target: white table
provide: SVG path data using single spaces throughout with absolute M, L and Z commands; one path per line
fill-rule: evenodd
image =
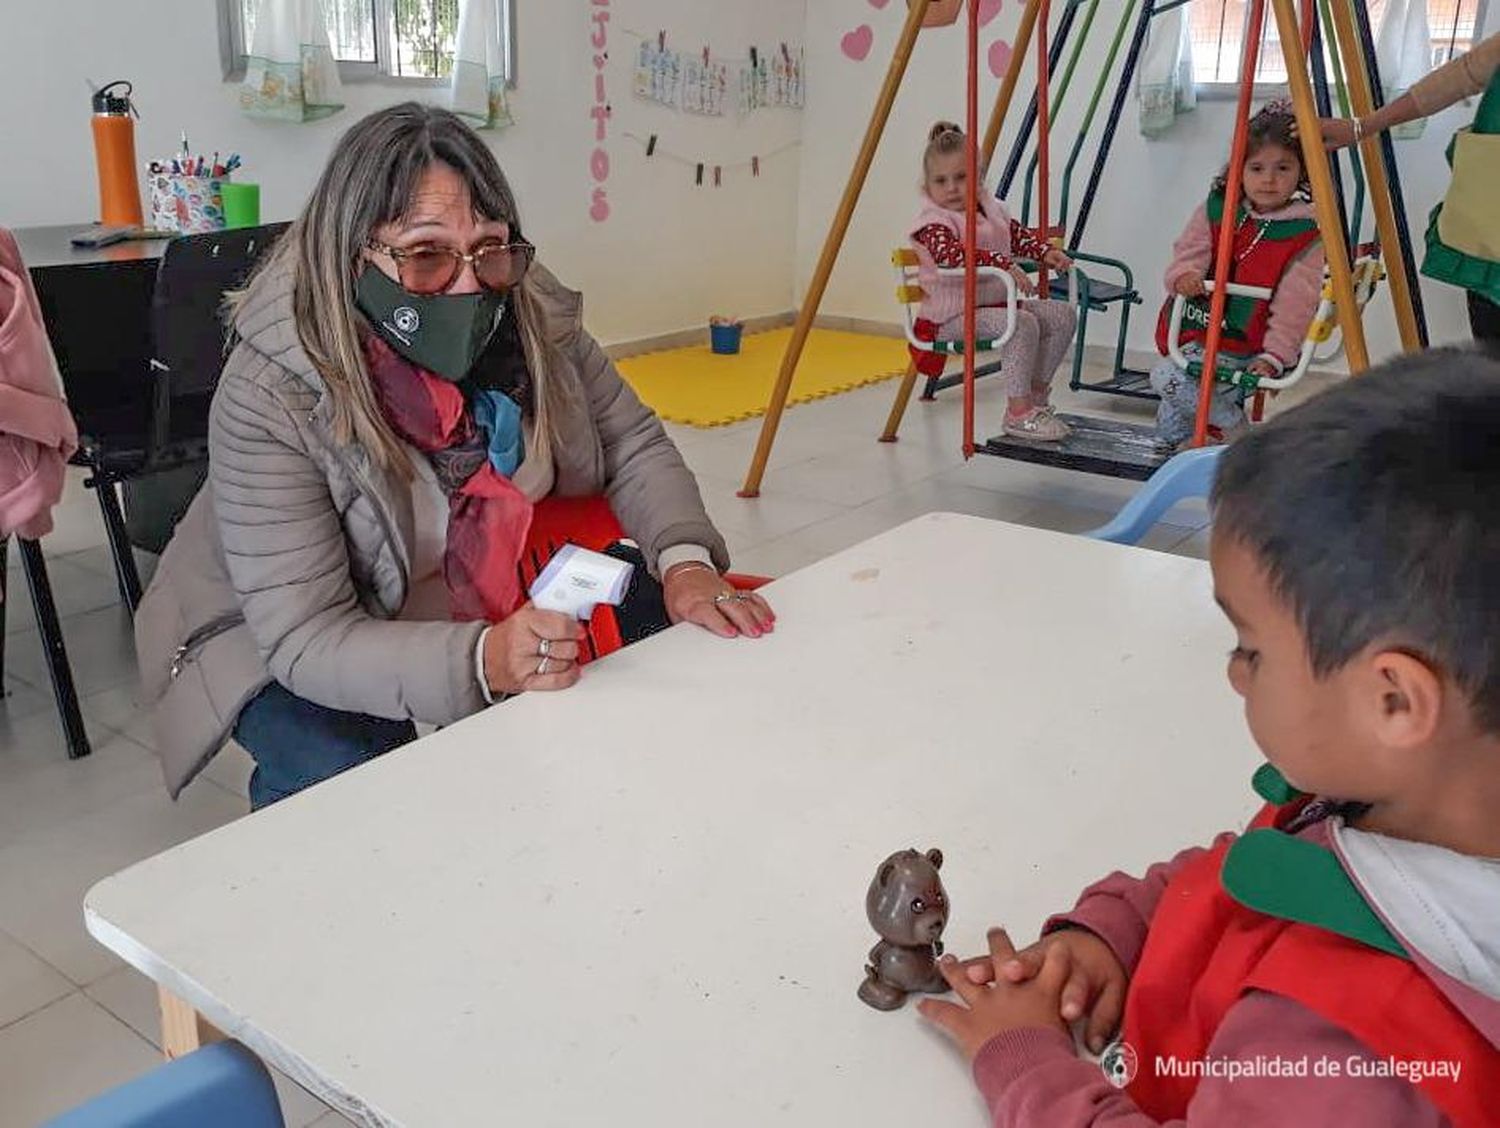
M 780 622 L 767 640 L 724 643 L 696 629 L 676 629 L 602 662 L 570 693 L 521 698 L 100 882 L 86 897 L 87 926 L 96 938 L 206 1018 L 357 1119 L 403 1125 L 898 1126 L 986 1122 L 963 1065 L 914 1014 L 870 1011 L 854 995 L 872 942 L 862 899 L 878 861 L 895 848 L 941 846 L 954 914 L 945 939 L 961 954 L 980 949 L 986 925 L 1004 922 L 1020 941 L 1092 879 L 1116 867 L 1138 869 L 1253 813 L 1249 776 L 1259 761 L 1221 667 L 1231 634 L 1211 602 L 1208 566 L 1196 561 L 972 518 L 936 513 L 782 579 L 770 591 Z

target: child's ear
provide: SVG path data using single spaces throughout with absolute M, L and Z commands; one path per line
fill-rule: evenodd
M 1394 750 L 1411 750 L 1429 742 L 1440 727 L 1445 688 L 1440 673 L 1421 658 L 1404 651 L 1386 650 L 1375 653 L 1368 661 L 1372 678 L 1371 691 L 1378 697 L 1375 727 L 1384 745 Z

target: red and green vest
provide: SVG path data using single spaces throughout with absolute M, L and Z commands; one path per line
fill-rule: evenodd
M 1265 991 L 1291 999 L 1351 1034 L 1381 1059 L 1463 1062 L 1459 1080 L 1431 1077 L 1416 1084 L 1425 1097 L 1458 1126 L 1494 1125 L 1494 1092 L 1480 1093 L 1500 1075 L 1500 1054 L 1411 959 L 1365 901 L 1331 850 L 1283 831 L 1308 802 L 1267 765 L 1257 776 L 1257 790 L 1271 800 L 1244 835 L 1195 859 L 1177 874 L 1163 893 L 1128 994 L 1122 1036 L 1138 1057 L 1138 1072 L 1127 1089 L 1141 1110 L 1160 1120 L 1184 1118 L 1199 1079 L 1155 1069 L 1157 1058 L 1174 1057 L 1180 1064 L 1201 1061 L 1230 1008 L 1248 991 Z
M 1293 261 L 1320 236 L 1316 222 L 1310 218 L 1269 220 L 1255 216 L 1244 203 L 1240 204 L 1234 237 L 1229 282 L 1274 290 Z M 1262 352 L 1271 306 L 1268 300 L 1229 295 L 1225 305 L 1221 351 L 1241 357 L 1254 357 Z M 1184 344 L 1206 340 L 1209 322 L 1210 297 L 1189 299 L 1183 317 L 1179 341 Z M 1211 229 L 1213 246 L 1217 248 L 1224 212 L 1224 192 L 1215 190 L 1206 201 L 1205 208 Z M 1168 343 L 1174 298 L 1169 297 L 1159 315 L 1156 346 L 1163 356 L 1169 355 Z M 1215 278 L 1211 262 L 1208 278 Z

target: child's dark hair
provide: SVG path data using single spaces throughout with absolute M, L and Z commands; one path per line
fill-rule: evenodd
M 1289 102 L 1278 101 L 1269 103 L 1251 117 L 1248 127 L 1247 161 L 1266 146 L 1274 145 L 1285 149 L 1297 156 L 1300 172 L 1297 188 L 1293 197 L 1311 201 L 1312 191 L 1296 130 L 1295 114 Z M 1229 170 L 1227 164 L 1213 182 L 1212 190 L 1220 194 L 1226 190 Z
M 1485 732 L 1500 733 L 1500 358 L 1469 350 L 1441 349 L 1398 359 L 1311 400 L 1231 445 L 1222 456 L 1213 493 L 1216 535 L 1228 536 L 1252 552 L 1300 624 L 1314 672 L 1321 677 L 1336 671 L 1372 644 L 1400 648 L 1420 656 L 1461 689 Z
M 938 121 L 929 129 L 928 140 L 923 157 L 923 173 L 925 178 L 928 172 L 931 159 L 935 156 L 964 151 L 967 137 L 960 126 L 955 123 L 947 121 Z

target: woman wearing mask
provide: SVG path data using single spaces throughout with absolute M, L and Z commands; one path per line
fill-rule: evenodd
M 736 592 L 724 581 L 726 547 L 705 513 L 694 479 L 653 413 L 640 403 L 581 324 L 581 299 L 534 261 L 510 189 L 489 148 L 452 113 L 411 103 L 374 113 L 342 137 L 304 211 L 232 303 L 234 343 L 211 408 L 209 480 L 177 529 L 137 614 L 137 646 L 170 791 L 175 795 L 232 734 L 256 759 L 250 802 L 260 807 L 415 738 L 414 722 L 449 724 L 508 694 L 566 689 L 578 680 L 579 625 L 560 614 L 523 605 L 517 569 L 534 504 L 549 496 L 605 496 L 660 585 L 670 621 L 693 621 L 721 636 L 757 636 L 772 628 L 773 614 L 760 597 Z

